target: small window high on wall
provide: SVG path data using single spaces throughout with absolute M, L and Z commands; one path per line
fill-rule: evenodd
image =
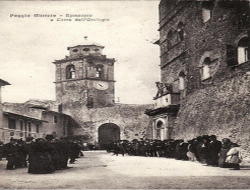
M 179 77 L 179 90 L 184 90 L 185 86 L 185 76 L 184 72 L 180 72 Z
M 104 76 L 103 65 L 97 65 L 96 68 L 96 77 L 99 78 L 103 78 Z
M 247 37 L 245 37 L 241 39 L 238 44 L 237 51 L 238 64 L 241 64 L 249 60 L 248 54 L 249 48 L 249 38 Z
M 75 77 L 75 66 L 73 65 L 68 65 L 66 68 L 66 79 L 74 79 Z
M 210 20 L 212 13 L 212 11 L 213 3 L 208 1 L 204 1 L 202 4 L 202 18 L 204 23 L 208 21 L 209 20 Z
M 211 77 L 210 71 L 210 67 L 211 61 L 209 57 L 206 57 L 204 60 L 202 70 L 202 80 L 203 80 L 207 79 Z

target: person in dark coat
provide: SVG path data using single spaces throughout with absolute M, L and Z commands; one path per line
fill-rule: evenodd
M 172 140 L 171 141 L 170 139 L 168 148 L 169 158 L 175 158 L 176 156 L 176 141 Z
M 107 141 L 107 144 L 106 142 L 105 146 L 107 153 L 110 153 L 112 149 L 112 142 Z
M 55 170 L 57 168 L 58 156 L 58 154 L 56 150 L 56 143 L 58 140 L 57 138 L 56 140 L 54 136 L 50 134 L 51 135 L 46 135 L 45 140 L 46 138 L 46 141 L 49 146 L 46 148 L 48 148 L 47 151 L 51 157 Z
M 17 151 L 17 155 L 16 168 L 18 168 L 27 167 L 26 156 L 27 158 L 28 151 L 27 147 L 25 143 L 22 139 L 18 140 L 17 141 L 17 145 L 16 143 Z
M 183 152 L 184 151 L 182 145 L 184 142 L 184 140 L 182 139 L 178 140 L 176 140 L 176 144 L 175 148 L 176 152 L 176 159 L 178 160 L 182 160 Z
M 211 141 L 209 147 L 209 161 L 208 165 L 214 166 L 218 166 L 219 152 L 220 154 L 221 147 L 222 145 L 220 141 L 218 141 L 216 136 L 215 135 L 211 135 L 210 138 Z
M 79 150 L 79 157 L 83 157 L 84 155 L 82 151 L 84 151 L 84 147 L 82 141 L 80 140 L 78 140 Z
M 114 155 L 118 156 L 119 152 L 120 154 L 120 150 L 119 143 L 117 142 L 115 143 L 114 144 L 113 153 L 112 157 Z
M 56 169 L 65 169 L 69 168 L 67 166 L 69 154 L 69 142 L 65 139 L 63 139 L 61 140 L 57 142 L 56 141 L 56 146 L 57 156 L 58 154 L 57 159 L 58 157 L 57 162 Z
M 209 155 L 210 157 L 209 152 L 210 154 L 209 150 L 210 142 L 211 141 L 208 135 L 203 135 L 202 137 L 203 139 L 203 143 L 201 147 L 202 148 L 201 151 L 202 151 L 201 162 L 204 164 L 211 165 L 210 163 L 210 159 Z
M 8 160 L 6 168 L 8 170 L 13 170 L 16 168 L 17 156 L 18 151 L 17 153 L 16 141 L 15 139 L 11 138 L 9 143 L 5 144 L 4 147 L 4 154 L 6 155 L 6 159 Z
M 51 155 L 48 153 L 50 152 L 52 148 L 48 142 L 44 139 L 40 138 L 35 140 L 37 141 L 33 143 L 32 142 L 30 149 L 31 149 L 30 151 L 29 164 L 28 173 L 39 174 L 43 174 L 52 173 L 54 170 L 54 164 L 52 160 Z
M 188 160 L 187 154 L 188 150 L 188 143 L 185 142 L 181 142 L 180 144 L 179 155 L 181 160 Z
M 74 164 L 76 160 L 77 156 L 78 158 L 80 148 L 77 142 L 78 141 L 72 141 L 74 142 L 70 142 L 69 148 L 69 152 L 70 164 Z
M 148 147 L 150 157 L 156 157 L 156 145 L 155 140 L 151 140 L 148 144 L 148 146 L 147 149 Z
M 203 147 L 202 149 L 203 142 L 203 138 L 200 136 L 199 135 L 196 139 L 195 147 L 196 151 L 195 154 L 197 161 L 201 162 L 202 160 L 202 153 Z

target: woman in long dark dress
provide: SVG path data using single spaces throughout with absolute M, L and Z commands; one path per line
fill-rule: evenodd
M 51 156 L 49 153 L 51 149 L 51 148 L 50 144 L 44 139 L 40 138 L 35 141 L 37 142 L 32 143 L 31 146 L 29 158 L 29 164 L 28 173 L 38 174 L 42 174 L 51 173 L 54 171 L 54 168 Z

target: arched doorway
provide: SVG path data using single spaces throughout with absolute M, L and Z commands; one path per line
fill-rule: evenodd
M 105 149 L 105 144 L 108 142 L 115 142 L 119 140 L 120 140 L 120 127 L 113 123 L 106 123 L 102 125 L 101 125 L 98 130 L 98 138 L 99 144 L 101 149 Z
M 161 131 L 163 124 L 163 123 L 161 120 L 157 122 L 157 124 L 156 128 L 157 126 L 156 131 L 156 137 L 158 140 L 162 140 L 161 139 L 162 134 L 161 136 Z

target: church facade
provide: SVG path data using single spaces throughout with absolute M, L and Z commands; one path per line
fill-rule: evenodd
M 161 72 L 161 85 L 157 85 L 158 92 L 155 98 L 159 107 L 146 112 L 155 122 L 153 128 L 156 134 L 158 129 L 164 133 L 171 127 L 171 138 L 191 139 L 197 136 L 206 134 L 210 135 L 213 134 L 217 135 L 219 139 L 227 137 L 241 144 L 244 149 L 250 146 L 250 133 L 249 129 L 250 123 L 249 107 L 250 77 L 249 47 L 250 41 L 250 10 L 249 1 L 217 1 L 219 0 L 198 1 L 161 0 L 159 5 L 160 25 L 160 38 L 156 43 L 160 46 L 161 58 L 161 62 L 160 66 Z M 171 103 L 168 99 L 178 92 L 179 97 L 179 102 Z M 166 118 L 170 118 L 170 114 L 175 121 L 167 122 Z M 176 110 L 170 110 L 175 106 Z
M 115 103 L 115 88 L 114 71 L 115 59 L 109 58 L 102 53 L 104 46 L 85 39 L 82 44 L 68 47 L 69 55 L 62 59 L 54 61 L 56 69 L 56 78 L 55 82 L 56 90 L 56 100 L 59 105 L 59 111 L 72 117 L 81 127 L 74 131 L 74 135 L 82 135 L 85 137 L 84 141 L 94 144 L 100 144 L 101 148 L 107 141 L 116 141 L 122 139 L 130 140 L 135 139 L 146 138 L 146 132 L 150 119 L 144 115 L 144 110 L 152 108 L 152 105 L 132 105 Z

